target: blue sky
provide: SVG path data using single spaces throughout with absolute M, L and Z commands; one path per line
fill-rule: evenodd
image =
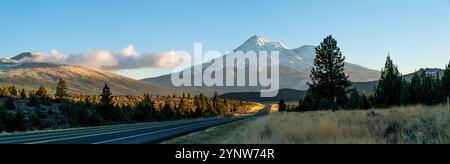
M 133 43 L 137 52 L 179 50 L 193 51 L 193 42 L 203 42 L 206 50 L 219 50 L 223 52 L 234 49 L 254 34 L 260 34 L 270 40 L 282 42 L 289 47 L 294 48 L 303 45 L 318 45 L 323 38 L 331 34 L 337 39 L 342 50 L 348 61 L 374 69 L 380 70 L 384 63 L 388 51 L 403 73 L 408 73 L 423 67 L 444 67 L 450 59 L 450 0 L 63 0 L 0 0 L 0 58 L 13 56 L 21 52 L 29 51 L 36 52 L 49 52 L 54 49 L 71 54 L 82 53 L 88 50 L 106 49 L 119 51 Z M 156 69 L 134 70 L 121 71 L 121 73 L 137 78 L 157 75 L 168 70 L 161 68 Z

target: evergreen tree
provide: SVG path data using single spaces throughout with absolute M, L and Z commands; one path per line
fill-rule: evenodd
M 403 79 L 401 74 L 399 72 L 397 66 L 393 64 L 393 62 L 390 57 L 388 55 L 387 60 L 385 66 L 382 71 L 382 73 L 380 81 L 375 90 L 375 99 L 377 105 L 381 107 L 389 107 L 395 105 L 399 105 L 400 103 L 400 98 L 402 90 Z
M 112 94 L 110 89 L 108 85 L 106 83 L 102 90 L 101 99 L 101 103 L 105 105 L 112 105 Z
M 320 106 L 318 107 L 321 109 L 337 109 L 337 107 L 345 105 L 347 89 L 351 84 L 344 72 L 344 68 L 345 64 L 344 62 L 345 58 L 342 54 L 339 47 L 337 46 L 337 42 L 332 36 L 328 36 L 316 49 L 316 53 L 317 55 L 314 61 L 314 66 L 311 72 L 311 76 L 312 82 L 309 86 L 310 87 L 308 93 L 311 94 L 311 98 L 313 98 L 313 101 L 318 101 Z
M 23 99 L 29 98 L 28 97 L 28 95 L 25 89 L 22 89 L 20 93 L 20 97 Z
M 281 112 L 286 112 L 287 111 L 287 107 L 284 100 L 282 98 L 278 104 L 278 111 Z
M 49 96 L 47 89 L 46 90 L 45 86 L 41 85 L 40 86 L 37 92 L 36 91 L 36 95 L 42 98 L 48 98 Z
M 19 92 L 15 86 L 16 85 L 13 85 L 9 87 L 9 91 L 12 96 L 19 96 Z
M 366 110 L 368 110 L 370 107 L 370 103 L 369 99 L 366 94 L 362 94 L 361 97 L 361 103 L 362 103 L 360 108 Z
M 112 103 L 112 94 L 108 85 L 106 83 L 102 90 L 101 99 L 98 109 L 98 113 L 104 120 L 109 121 L 113 121 L 117 119 L 116 117 L 115 119 L 116 114 L 115 111 L 114 106 Z
M 60 78 L 56 88 L 56 92 L 55 96 L 59 99 L 65 99 L 63 98 L 67 97 L 68 93 L 67 95 L 67 90 L 68 88 L 66 82 L 61 78 Z
M 363 101 L 361 96 L 357 90 L 356 88 L 352 89 L 351 89 L 350 93 L 350 97 L 348 102 L 348 106 L 346 106 L 350 109 L 360 109 L 362 105 Z
M 134 119 L 138 121 L 151 121 L 153 118 L 153 103 L 149 95 L 147 93 L 145 96 L 144 94 L 144 99 L 137 105 L 134 116 Z

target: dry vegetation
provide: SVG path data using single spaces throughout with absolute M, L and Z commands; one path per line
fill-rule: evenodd
M 193 134 L 167 142 L 168 143 L 205 143 L 236 144 L 427 144 L 450 143 L 450 112 L 443 106 L 415 106 L 413 107 L 398 107 L 386 110 L 354 111 L 324 112 L 286 113 L 274 113 L 266 117 L 252 120 L 234 123 L 210 129 L 206 131 Z

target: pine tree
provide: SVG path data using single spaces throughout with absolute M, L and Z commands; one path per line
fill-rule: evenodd
M 361 96 L 357 90 L 356 88 L 352 89 L 351 89 L 350 93 L 350 97 L 348 103 L 348 108 L 351 109 L 360 109 L 362 105 L 362 101 L 363 101 Z
M 28 97 L 28 95 L 25 89 L 22 89 L 20 93 L 20 97 L 23 99 L 29 98 Z
M 408 104 L 410 104 L 414 105 L 418 103 L 422 93 L 423 88 L 422 87 L 422 77 L 420 73 L 418 72 L 417 72 L 413 74 L 410 84 L 407 87 L 408 92 L 406 94 L 408 95 L 402 95 L 402 97 L 407 97 Z
M 361 103 L 362 103 L 360 108 L 366 110 L 368 110 L 370 107 L 370 103 L 369 99 L 366 94 L 362 94 L 361 97 Z
M 49 96 L 47 89 L 46 90 L 45 86 L 41 85 L 40 86 L 37 92 L 36 91 L 36 95 L 42 98 L 48 98 Z
M 401 97 L 403 79 L 401 74 L 400 74 L 396 65 L 394 65 L 389 55 L 388 55 L 386 63 L 384 69 L 383 67 L 381 78 L 375 90 L 375 97 L 377 105 L 381 107 L 389 107 L 395 105 L 399 105 L 400 103 L 400 95 Z
M 114 117 L 116 116 L 114 106 L 112 103 L 112 94 L 107 84 L 106 83 L 102 90 L 101 99 L 101 103 L 100 103 L 97 111 L 98 113 L 104 120 L 109 121 L 113 121 L 117 118 Z
M 284 100 L 282 98 L 278 104 L 278 111 L 281 112 L 286 112 L 287 111 L 287 107 Z
M 68 88 L 66 82 L 61 78 L 60 78 L 56 88 L 56 92 L 55 96 L 59 99 L 65 99 L 63 98 L 67 97 L 68 93 L 67 95 L 67 90 Z
M 15 86 L 16 85 L 13 85 L 9 87 L 9 91 L 12 96 L 19 96 L 19 92 Z
M 444 87 L 446 94 L 444 94 L 448 97 L 446 98 L 450 98 L 450 61 L 448 65 L 447 65 L 445 70 L 444 73 L 442 80 L 442 83 Z
M 106 83 L 102 90 L 101 99 L 101 103 L 105 105 L 111 105 L 112 103 L 112 94 L 110 89 L 108 85 Z
M 316 49 L 316 53 L 317 55 L 314 61 L 314 66 L 311 72 L 312 83 L 309 84 L 309 90 L 308 92 L 314 100 L 320 102 L 320 109 L 337 109 L 337 107 L 345 105 L 347 89 L 351 84 L 344 72 L 344 68 L 345 64 L 344 62 L 345 58 L 342 54 L 339 47 L 337 46 L 337 42 L 332 36 L 328 36 Z
M 153 103 L 149 95 L 147 93 L 145 96 L 144 94 L 144 98 L 137 106 L 135 112 L 134 119 L 138 121 L 151 121 L 153 118 Z

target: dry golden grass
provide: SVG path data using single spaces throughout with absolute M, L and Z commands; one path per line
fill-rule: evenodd
M 229 124 L 186 136 L 167 142 L 168 143 L 197 143 L 201 144 L 205 143 L 234 144 L 423 144 L 450 143 L 450 111 L 447 111 L 445 107 L 441 106 L 427 107 L 429 106 L 416 106 L 412 107 L 398 107 L 386 110 L 354 111 L 324 112 L 288 113 L 273 113 L 266 117 Z

